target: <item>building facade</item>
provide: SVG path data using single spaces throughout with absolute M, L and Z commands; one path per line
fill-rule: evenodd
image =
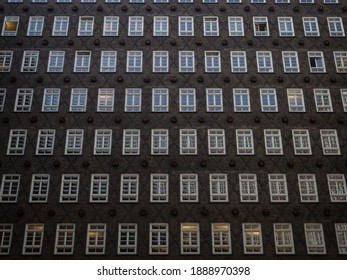
M 347 49 L 346 44 L 347 4 L 340 0 L 48 0 L 7 0 L 0 2 L 0 181 L 0 259 L 328 259 L 345 259 L 347 252 L 347 134 L 346 123 L 347 101 Z

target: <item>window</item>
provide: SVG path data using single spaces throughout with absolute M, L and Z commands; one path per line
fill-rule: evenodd
M 222 89 L 207 88 L 206 91 L 206 100 L 207 112 L 223 112 L 223 98 Z
M 19 16 L 5 16 L 4 19 L 2 32 L 2 36 L 16 36 L 17 34 L 18 27 L 19 23 Z
M 106 237 L 106 224 L 97 224 L 89 223 L 88 226 L 87 238 L 86 247 L 86 255 L 102 255 L 105 253 Z
M 32 3 L 47 3 L 47 0 L 32 0 Z
M 268 36 L 270 35 L 269 31 L 268 22 L 268 18 L 266 17 L 253 17 L 253 24 L 254 32 L 254 36 Z
M 276 249 L 276 254 L 294 254 L 295 252 L 293 235 L 291 223 L 275 223 L 273 224 L 274 232 L 274 238 Z
M 198 189 L 198 175 L 196 174 L 180 174 L 180 194 L 181 198 L 180 201 L 183 202 L 198 202 L 198 194 L 199 196 Z
M 42 107 L 42 112 L 58 112 L 59 110 L 60 90 L 60 89 L 53 88 L 49 88 L 44 90 L 44 93 Z
M 331 202 L 347 202 L 347 190 L 345 176 L 344 174 L 327 174 L 327 177 L 330 195 Z
M 340 17 L 327 17 L 327 21 L 330 35 L 332 37 L 345 37 L 345 33 L 342 18 Z
M 54 19 L 53 29 L 52 32 L 52 36 L 66 36 L 68 35 L 69 23 L 69 16 L 55 16 Z
M 97 112 L 113 112 L 114 108 L 114 98 L 115 90 L 112 88 L 102 88 L 98 90 L 98 97 Z
M 10 72 L 11 68 L 13 55 L 13 51 L 0 50 L 0 72 Z
M 341 89 L 341 96 L 343 108 L 344 112 L 347 112 L 347 89 Z
M 260 95 L 262 112 L 278 112 L 277 101 L 276 89 L 272 88 L 267 88 L 263 89 L 260 89 Z
M 62 223 L 58 223 L 60 224 L 57 224 L 56 234 L 55 247 L 54 254 L 57 255 L 71 255 L 73 254 L 75 235 L 75 224 Z
M 144 22 L 144 17 L 142 16 L 129 16 L 128 35 L 129 36 L 143 36 Z
M 76 51 L 75 56 L 74 72 L 89 72 L 90 70 L 91 56 L 91 52 L 89 51 Z
M 21 89 L 17 89 L 17 93 L 16 98 L 14 110 L 16 112 L 30 112 L 31 110 L 32 101 L 33 97 L 33 89 L 19 88 Z
M 60 203 L 77 203 L 78 199 L 79 183 L 79 174 L 63 174 L 62 177 L 61 188 L 60 199 Z
M 231 248 L 230 224 L 228 223 L 213 223 L 211 224 L 212 246 L 212 252 L 214 255 L 218 255 L 231 254 L 232 249 Z
M 230 3 L 242 3 L 242 0 L 228 0 L 225 2 Z
M 338 4 L 339 2 L 339 0 L 324 0 L 324 3 L 327 4 Z
M 55 129 L 40 129 L 38 135 L 36 150 L 36 155 L 53 155 L 54 146 L 55 138 Z
M 169 55 L 168 51 L 153 51 L 153 72 L 169 72 Z
M 203 17 L 204 31 L 204 36 L 219 36 L 219 30 L 218 17 Z
M 347 50 L 346 52 L 342 52 L 334 51 L 334 57 L 336 69 L 337 73 L 347 73 Z
M 233 93 L 234 111 L 237 112 L 250 112 L 251 110 L 250 104 L 249 89 L 235 88 L 237 89 L 233 89 Z
M 86 88 L 73 88 L 71 89 L 70 108 L 70 112 L 84 112 L 86 111 L 87 103 L 87 97 L 88 89 Z
M 293 21 L 292 17 L 278 17 L 278 21 L 279 35 L 283 37 L 290 37 L 295 36 Z
M 116 51 L 102 51 L 101 53 L 100 72 L 116 72 L 117 53 Z
M 167 174 L 151 174 L 151 197 L 150 202 L 154 202 L 158 203 L 165 202 L 169 202 L 169 175 Z
M 208 129 L 208 139 L 209 155 L 224 155 L 226 154 L 225 137 L 225 133 L 224 129 Z
M 323 52 L 318 51 L 318 52 L 313 51 L 309 51 L 308 53 L 308 57 L 310 69 L 311 74 L 312 73 L 324 73 L 326 72 L 325 67 L 324 57 Z
M 205 51 L 205 72 L 221 72 L 221 65 L 220 52 L 218 51 Z
M 118 254 L 131 254 L 133 255 L 137 253 L 137 224 L 132 223 L 132 224 L 119 223 L 118 244 Z
M 305 36 L 309 37 L 314 36 L 320 36 L 319 28 L 318 23 L 318 21 L 316 17 L 303 17 L 303 25 Z
M 3 88 L 0 88 L 0 112 L 3 112 L 4 110 L 6 96 L 6 92 L 7 90 Z
M 149 254 L 152 255 L 167 255 L 169 251 L 169 225 L 166 223 L 151 223 L 150 226 L 150 244 L 149 249 L 150 247 Z
M 244 51 L 232 51 L 230 52 L 231 62 L 231 72 L 235 72 L 242 73 L 247 72 L 247 65 L 246 52 Z
M 79 18 L 78 35 L 79 36 L 93 36 L 94 22 L 94 17 L 88 16 L 80 16 Z
M 42 246 L 43 244 L 44 224 L 26 224 L 24 241 L 23 243 L 23 247 L 22 254 L 25 255 L 41 255 Z
M 244 253 L 245 254 L 262 254 L 263 252 L 262 236 L 261 225 L 260 223 L 244 223 L 242 224 L 243 232 Z
M 260 3 L 266 3 L 266 0 L 251 0 L 251 3 L 257 3 L 255 4 Z
M 332 112 L 333 110 L 332 104 L 330 96 L 330 90 L 328 89 L 314 89 L 314 95 L 316 107 L 316 111 L 319 112 Z
M 83 143 L 84 130 L 82 129 L 68 129 L 67 131 L 66 138 L 65 151 L 65 155 L 82 155 Z
M 167 155 L 169 151 L 169 133 L 168 129 L 152 129 L 151 134 L 152 141 L 151 148 L 151 154 L 154 155 Z
M 264 138 L 266 153 L 266 155 L 282 155 L 283 153 L 282 140 L 281 134 L 281 130 L 279 129 L 264 129 Z
M 259 73 L 267 73 L 274 72 L 272 60 L 272 55 L 271 51 L 258 51 L 256 52 L 257 62 L 257 68 Z
M 47 69 L 47 72 L 63 72 L 65 56 L 65 51 L 50 51 L 49 53 L 49 57 Z
M 166 88 L 153 88 L 152 91 L 152 112 L 168 112 L 169 110 L 169 90 Z
M 338 138 L 336 129 L 321 129 L 320 131 L 322 146 L 324 156 L 325 155 L 340 155 L 340 150 Z
M 0 255 L 9 255 L 11 246 L 11 243 L 13 231 L 13 225 L 11 224 L 2 224 L 4 223 L 0 224 Z
M 324 237 L 323 228 L 322 224 L 318 223 L 306 223 L 304 224 L 307 252 L 309 254 L 326 254 L 325 242 Z
M 288 193 L 286 175 L 284 174 L 268 174 L 269 185 L 270 195 L 271 202 L 288 202 Z
M 94 151 L 94 155 L 111 155 L 112 141 L 112 130 L 110 129 L 96 129 L 95 132 Z
M 123 202 L 134 203 L 138 202 L 139 184 L 139 175 L 137 174 L 122 174 L 121 177 L 121 183 L 120 198 L 120 202 Z
M 310 140 L 309 131 L 306 129 L 292 129 L 293 140 L 294 150 L 295 155 L 310 155 L 312 154 Z
M 194 36 L 194 17 L 190 16 L 181 16 L 178 18 L 179 22 L 179 36 Z
M 141 112 L 141 103 L 142 89 L 132 88 L 134 89 L 126 89 L 125 100 L 125 112 Z
M 179 51 L 179 72 L 195 72 L 195 55 L 194 51 Z
M 123 155 L 139 155 L 140 153 L 140 129 L 124 129 L 123 132 Z
M 241 202 L 258 202 L 257 178 L 256 174 L 239 174 L 239 178 L 240 196 Z
M 344 255 L 347 254 L 347 224 L 339 223 L 335 223 L 335 227 L 337 243 L 340 255 Z
M 314 174 L 298 174 L 298 181 L 300 194 L 301 202 L 318 202 L 318 194 L 317 189 L 316 178 Z
M 253 137 L 253 133 L 252 129 L 236 129 L 236 134 L 237 150 L 237 154 L 240 155 L 253 155 L 254 153 Z
M 199 254 L 200 252 L 200 239 L 199 224 L 197 223 L 181 223 L 181 254 L 184 255 Z
M 26 147 L 27 130 L 11 129 L 10 132 L 9 140 L 8 144 L 7 155 L 24 155 L 25 145 Z
M 117 16 L 104 16 L 103 32 L 103 36 L 118 36 L 119 28 L 119 17 Z
M 292 88 L 291 89 L 287 89 L 287 95 L 289 112 L 305 112 L 305 104 L 304 100 L 303 91 L 302 89 Z
M 231 17 L 232 16 L 228 17 L 228 22 L 229 36 L 244 36 L 244 30 L 243 21 L 243 17 L 237 17 L 235 16 Z
M 20 181 L 21 175 L 19 174 L 3 174 L 2 178 L 0 194 L 0 202 L 3 203 L 16 203 L 17 201 L 18 193 L 20 185 Z
M 92 174 L 91 177 L 90 201 L 91 202 L 98 203 L 107 202 L 108 200 L 109 179 L 109 174 Z
M 197 134 L 196 129 L 180 129 L 180 154 L 183 155 L 196 155 L 197 153 Z
M 195 112 L 196 110 L 196 94 L 195 89 L 191 88 L 192 89 L 179 89 L 180 105 L 180 112 Z
M 141 51 L 127 51 L 127 72 L 142 72 L 142 62 L 143 52 Z
M 27 32 L 27 36 L 42 36 L 43 29 L 44 25 L 44 17 L 42 16 L 30 16 L 29 19 L 28 27 Z
M 154 16 L 153 25 L 153 36 L 169 36 L 169 17 L 167 16 Z
M 298 2 L 306 4 L 313 3 L 314 3 L 314 0 L 301 0 Z
M 283 69 L 285 73 L 298 73 L 300 72 L 300 68 L 299 63 L 297 51 L 282 51 Z
M 214 174 L 210 174 L 210 201 L 213 202 L 227 202 L 229 201 L 228 194 L 228 188 L 227 175 L 225 174 L 218 174 L 212 173 Z
M 36 72 L 37 70 L 38 63 L 39 57 L 39 51 L 24 51 L 23 54 L 23 58 L 22 63 L 21 72 Z
M 33 174 L 32 176 L 31 187 L 29 203 L 47 203 L 49 190 L 50 180 L 50 175 L 48 174 Z

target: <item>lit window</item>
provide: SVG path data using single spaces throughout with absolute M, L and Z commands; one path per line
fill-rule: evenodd
M 91 177 L 90 201 L 90 202 L 97 203 L 104 203 L 108 202 L 108 198 L 109 180 L 109 174 L 92 174 Z
M 86 245 L 86 255 L 101 255 L 105 254 L 106 236 L 106 224 L 88 224 L 87 240 Z
M 33 174 L 32 176 L 31 187 L 29 203 L 47 203 L 49 190 L 50 180 L 50 175 L 48 174 Z
M 144 17 L 142 16 L 130 16 L 129 19 L 128 32 L 128 36 L 143 36 L 144 22 Z
M 278 17 L 278 21 L 279 35 L 283 37 L 290 37 L 295 36 L 294 29 L 293 21 L 292 17 Z
M 2 36 L 16 36 L 17 34 L 18 27 L 19 23 L 19 16 L 8 16 L 4 17 L 4 19 L 2 32 Z
M 116 51 L 102 51 L 101 53 L 100 72 L 116 72 L 117 53 Z
M 333 112 L 333 109 L 330 94 L 330 90 L 328 89 L 314 89 L 314 95 L 316 107 L 316 111 L 319 112 Z
M 179 51 L 179 72 L 195 72 L 195 52 L 193 51 Z
M 168 129 L 152 129 L 151 136 L 152 141 L 151 148 L 151 154 L 154 155 L 167 155 L 169 152 L 169 133 Z
M 221 63 L 220 52 L 218 51 L 205 51 L 205 72 L 221 72 Z
M 277 98 L 276 89 L 270 88 L 266 88 L 268 89 L 260 89 L 260 95 L 262 112 L 278 112 L 277 102 Z
M 142 89 L 138 89 L 135 88 L 131 89 L 126 89 L 125 100 L 125 112 L 141 112 L 141 103 Z
M 336 51 L 334 51 L 334 57 L 336 69 L 337 74 L 338 73 L 347 73 L 347 51 L 340 52 Z
M 230 52 L 231 62 L 231 72 L 233 72 L 242 73 L 247 72 L 247 65 L 246 52 L 244 51 L 232 51 Z
M 225 137 L 225 133 L 224 129 L 208 129 L 208 139 L 209 155 L 224 155 L 226 154 Z
M 135 255 L 137 252 L 137 224 L 131 223 L 132 224 L 121 223 L 119 224 L 118 239 L 118 254 L 123 255 L 123 254 L 128 255 Z
M 0 72 L 10 72 L 11 70 L 12 61 L 13 55 L 13 51 L 0 50 Z
M 231 254 L 232 250 L 231 247 L 231 243 L 230 224 L 228 223 L 212 223 L 211 225 L 212 245 L 212 253 L 215 255 L 220 255 Z
M 251 111 L 250 102 L 249 89 L 245 89 L 238 88 L 234 89 L 233 88 L 233 92 L 234 110 L 236 112 L 249 112 Z
M 340 150 L 337 132 L 337 130 L 333 129 L 321 129 L 320 131 L 322 146 L 324 156 L 325 155 L 340 155 Z
M 103 88 L 98 90 L 98 95 L 97 112 L 113 112 L 114 108 L 114 98 L 115 90 L 112 88 Z
M 323 228 L 322 224 L 318 223 L 306 223 L 304 224 L 307 252 L 309 254 L 326 254 L 325 240 L 324 237 Z
M 42 248 L 43 242 L 44 228 L 44 224 L 26 224 L 23 246 L 22 254 L 25 255 L 41 255 Z
M 79 184 L 80 177 L 79 174 L 62 174 L 61 188 L 60 197 L 60 203 L 77 203 L 78 200 Z
M 178 18 L 179 22 L 179 36 L 194 36 L 194 17 L 190 16 L 181 16 Z
M 218 17 L 203 17 L 204 31 L 204 36 L 219 36 L 219 30 Z
M 271 51 L 258 51 L 256 52 L 257 62 L 257 68 L 259 73 L 267 73 L 274 72 L 272 60 L 272 55 Z
M 150 202 L 161 203 L 165 202 L 169 202 L 169 175 L 167 174 L 151 174 L 151 197 Z
M 65 51 L 50 51 L 49 53 L 49 57 L 47 69 L 47 72 L 63 72 L 65 56 Z
M 88 72 L 90 71 L 91 57 L 91 51 L 76 51 L 75 55 L 74 72 Z
M 274 234 L 274 238 L 276 249 L 276 254 L 282 254 L 280 255 L 289 254 L 294 254 L 295 252 L 293 235 L 291 223 L 275 223 L 273 224 Z
M 327 17 L 327 21 L 330 35 L 332 37 L 345 37 L 345 33 L 342 18 L 340 17 Z
M 152 112 L 168 112 L 169 110 L 169 90 L 166 88 L 153 88 L 152 91 Z
M 316 178 L 314 174 L 298 174 L 298 182 L 300 194 L 301 202 L 309 202 L 309 203 L 313 202 L 317 202 L 319 201 L 317 187 Z
M 40 129 L 38 133 L 38 136 L 36 150 L 36 155 L 53 155 L 54 146 L 55 138 L 55 129 Z
M 196 155 L 197 153 L 197 134 L 196 129 L 180 129 L 180 154 L 183 155 Z
M 104 36 L 118 36 L 119 28 L 119 17 L 117 16 L 104 16 L 103 35 Z
M 228 188 L 227 175 L 225 174 L 218 174 L 212 173 L 214 174 L 210 174 L 210 201 L 213 202 L 227 202 L 229 201 L 228 194 Z
M 29 89 L 21 88 L 22 89 L 17 89 L 17 93 L 16 98 L 14 110 L 16 112 L 30 112 L 31 110 L 32 101 L 33 97 L 33 89 Z
M 308 57 L 310 69 L 311 73 L 324 73 L 326 72 L 325 67 L 324 57 L 323 52 L 317 51 L 309 51 L 308 53 Z
M 182 255 L 186 255 L 199 254 L 200 252 L 200 237 L 199 224 L 197 223 L 181 223 L 181 253 Z
M 300 69 L 298 55 L 297 51 L 282 51 L 283 68 L 285 73 L 299 73 L 300 71 Z
M 239 178 L 240 196 L 241 202 L 258 202 L 258 195 L 257 182 L 257 178 L 256 174 L 239 174 Z
M 316 17 L 303 17 L 303 24 L 305 36 L 310 37 L 315 36 L 320 36 L 320 34 L 319 30 L 318 21 Z
M 153 36 L 169 36 L 169 17 L 167 16 L 154 16 L 153 25 Z
M 244 36 L 244 30 L 243 21 L 243 17 L 240 17 L 234 16 L 232 17 L 228 17 L 228 22 L 229 36 Z
M 341 89 L 341 96 L 343 108 L 344 112 L 347 112 L 347 89 Z
M 0 193 L 0 203 L 16 203 L 17 201 L 18 194 L 20 185 L 20 181 L 21 175 L 19 174 L 3 174 L 2 179 Z
M 292 129 L 293 141 L 294 151 L 295 155 L 310 155 L 312 154 L 310 140 L 309 131 L 306 129 Z
M 7 90 L 3 88 L 0 88 L 0 112 L 3 112 L 4 110 L 6 96 L 6 92 Z
M 10 132 L 9 140 L 8 144 L 7 155 L 24 155 L 25 146 L 26 144 L 27 134 L 27 130 L 11 129 Z
M 68 129 L 67 132 L 66 136 L 65 153 L 63 154 L 68 155 L 82 155 L 83 143 L 84 130 L 82 129 Z
M 96 129 L 95 132 L 94 151 L 94 155 L 111 155 L 112 141 L 112 130 L 110 129 Z
M 266 155 L 282 155 L 283 153 L 282 140 L 281 134 L 281 130 L 279 129 L 264 129 L 264 139 L 265 143 Z
M 237 150 L 237 154 L 240 155 L 253 155 L 254 153 L 253 134 L 253 133 L 252 129 L 236 129 L 236 134 Z
M 347 190 L 345 176 L 344 174 L 327 174 L 327 177 L 330 195 L 331 202 L 347 202 Z
M 304 100 L 303 91 L 304 90 L 300 89 L 290 88 L 292 89 L 287 89 L 287 95 L 289 112 L 305 112 L 305 104 Z
M 139 155 L 140 153 L 140 130 L 138 129 L 124 129 L 123 132 L 123 155 Z
M 254 36 L 268 36 L 270 35 L 269 31 L 268 22 L 268 18 L 266 17 L 253 17 L 253 24 L 254 32 Z
M 196 94 L 195 89 L 179 89 L 180 111 L 181 112 L 195 112 L 196 110 Z
M 56 232 L 55 247 L 54 254 L 57 255 L 71 255 L 73 254 L 75 235 L 75 224 L 62 223 L 58 223 L 57 226 Z
M 206 90 L 206 100 L 207 112 L 223 112 L 223 98 L 222 89 L 218 89 L 208 88 Z
M 31 16 L 29 19 L 28 27 L 27 32 L 27 36 L 42 36 L 43 29 L 44 25 L 44 17 L 42 16 Z
M 242 224 L 243 234 L 244 254 L 263 254 L 263 245 L 261 228 L 261 224 L 259 223 L 244 223 Z
M 150 226 L 150 244 L 149 249 L 150 247 L 149 254 L 152 255 L 167 255 L 169 251 L 169 225 L 166 223 L 151 223 Z
M 39 51 L 24 51 L 23 54 L 23 58 L 22 63 L 21 72 L 36 72 L 37 70 L 38 63 L 39 57 Z
M 180 201 L 183 202 L 198 202 L 198 195 L 199 197 L 198 189 L 198 175 L 196 174 L 180 174 L 180 194 L 181 198 Z
M 69 23 L 69 16 L 55 16 L 54 19 L 53 29 L 52 32 L 52 36 L 66 36 L 68 35 Z
M 71 89 L 70 106 L 70 112 L 84 112 L 86 111 L 87 103 L 87 95 L 88 89 L 86 88 L 73 88 Z
M 58 112 L 59 110 L 60 93 L 60 89 L 48 88 L 47 90 L 47 87 L 44 91 L 43 101 L 42 106 L 42 112 Z
M 139 184 L 139 175 L 137 174 L 122 174 L 121 177 L 120 199 L 120 202 L 134 203 L 138 202 Z
M 347 253 L 347 224 L 339 223 L 335 223 L 335 227 L 337 243 L 340 255 L 346 255 Z
M 126 72 L 142 72 L 142 62 L 143 52 L 141 51 L 127 51 L 127 65 Z
M 1 225 L 0 223 L 0 255 L 9 255 L 10 251 L 12 238 L 13 232 L 13 225 L 11 224 L 6 224 L 2 223 Z
M 268 174 L 269 185 L 270 195 L 271 202 L 288 202 L 288 193 L 286 175 L 284 174 Z
M 169 72 L 169 52 L 167 51 L 153 51 L 153 72 L 160 72 L 158 73 L 165 72 Z

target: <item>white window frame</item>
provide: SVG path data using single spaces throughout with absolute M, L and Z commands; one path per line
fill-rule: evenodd
M 256 174 L 244 173 L 240 173 L 239 176 L 240 199 L 241 202 L 250 202 L 254 203 L 259 201 L 258 195 L 257 176 Z
M 109 174 L 103 174 L 97 173 L 99 174 L 92 173 L 94 174 L 91 174 L 90 197 L 90 202 L 93 203 L 107 203 L 108 201 L 109 187 Z
M 49 52 L 49 56 L 47 68 L 47 72 L 55 72 L 53 73 L 59 72 L 63 72 L 64 68 L 65 56 L 65 51 L 54 50 Z
M 200 201 L 199 200 L 199 187 L 198 174 L 193 174 L 183 173 L 181 174 L 180 175 L 180 202 L 192 203 Z
M 264 139 L 266 155 L 283 155 L 283 148 L 282 141 L 281 130 L 279 129 L 264 129 Z
M 274 235 L 274 239 L 276 251 L 276 254 L 281 255 L 295 254 L 294 240 L 293 236 L 292 225 L 291 223 L 274 223 L 273 225 Z
M 62 203 L 76 203 L 78 202 L 78 198 L 80 181 L 80 175 L 78 174 L 62 174 L 61 185 L 60 199 L 59 202 Z
M 141 130 L 139 129 L 123 129 L 123 142 L 122 155 L 140 155 L 141 135 L 140 136 Z
M 40 51 L 32 50 L 27 50 L 23 52 L 23 56 L 21 68 L 21 72 L 27 72 L 32 73 L 37 71 L 37 69 L 39 58 Z
M 53 27 L 52 32 L 52 36 L 66 36 L 68 35 L 69 27 L 69 16 L 55 16 L 54 19 Z
M 347 202 L 347 189 L 345 175 L 343 174 L 327 174 L 327 179 L 329 190 L 331 203 L 332 202 L 334 203 Z
M 319 37 L 320 35 L 319 26 L 317 17 L 304 17 L 302 18 L 303 22 L 304 33 L 306 37 Z
M 179 36 L 194 36 L 194 17 L 192 16 L 179 16 L 178 19 L 178 24 Z
M 109 51 L 102 51 L 101 53 L 100 68 L 100 72 L 108 73 L 112 72 L 116 72 L 117 62 L 117 51 L 113 51 L 107 50 Z
M 234 88 L 233 91 L 233 98 L 234 108 L 234 112 L 251 112 L 251 107 L 249 89 L 247 88 Z
M 11 245 L 13 233 L 13 224 L 0 223 L 0 254 L 1 256 L 10 254 Z
M 299 62 L 298 55 L 297 51 L 282 51 L 282 55 L 283 67 L 284 73 L 300 73 L 300 66 Z
M 168 112 L 169 110 L 169 89 L 167 88 L 152 88 L 152 112 L 157 112 L 155 113 L 164 112 Z
M 114 37 L 119 35 L 119 16 L 104 16 L 103 27 L 103 36 L 110 36 Z
M 86 249 L 85 254 L 88 255 L 104 255 L 105 253 L 106 241 L 106 232 L 107 224 L 95 223 L 89 223 L 88 226 L 87 232 Z
M 180 88 L 179 91 L 179 111 L 182 112 L 196 112 L 196 89 L 194 88 Z
M 219 18 L 216 16 L 204 16 L 203 18 L 204 36 L 219 36 Z
M 80 16 L 79 19 L 78 29 L 78 33 L 77 36 L 93 36 L 94 26 L 94 17 L 92 16 Z
M 273 73 L 274 71 L 272 56 L 272 52 L 270 51 L 256 51 L 257 67 L 257 71 L 260 73 Z
M 200 254 L 200 234 L 199 223 L 181 223 L 180 227 L 181 229 L 181 255 L 195 255 Z
M 142 51 L 130 50 L 132 51 L 127 51 L 127 61 L 126 72 L 130 73 L 137 72 L 142 72 L 143 58 L 143 51 Z
M 54 251 L 54 255 L 73 255 L 74 251 L 75 231 L 76 226 L 72 223 L 58 223 L 57 226 L 56 231 L 56 235 Z
M 169 72 L 169 52 L 167 51 L 153 51 L 153 66 L 152 71 L 155 73 L 160 73 Z
M 136 203 L 138 202 L 139 192 L 139 175 L 137 174 L 121 174 L 120 193 L 120 202 L 123 203 Z
M 151 132 L 151 155 L 168 155 L 169 153 L 169 130 L 167 129 L 152 129 Z
M 134 223 L 120 223 L 118 229 L 118 246 L 117 251 L 119 255 L 136 255 L 137 253 L 137 233 L 138 225 Z
M 209 112 L 223 112 L 223 92 L 222 88 L 206 88 L 206 111 Z
M 164 203 L 169 202 L 169 174 L 165 174 L 153 173 L 151 175 L 151 182 L 150 180 L 151 187 L 150 202 L 153 203 Z
M 75 53 L 74 72 L 77 73 L 83 73 L 90 72 L 91 58 L 91 51 L 83 50 L 77 50 Z
M 347 89 L 342 89 L 340 90 L 341 94 L 341 100 L 343 108 L 343 111 L 346 112 L 347 112 Z
M 124 111 L 127 112 L 141 112 L 142 98 L 142 89 L 140 88 L 128 88 L 126 89 L 125 98 L 125 107 Z
M 334 51 L 333 54 L 334 54 L 334 58 L 336 70 L 337 73 L 347 73 L 347 51 Z
M 303 91 L 301 88 L 288 88 L 287 91 L 288 108 L 289 112 L 293 112 L 302 113 L 306 112 L 304 96 Z
M 339 141 L 337 131 L 336 129 L 320 129 L 320 133 L 322 146 L 323 154 L 326 155 L 339 155 L 341 154 L 340 151 Z
M 204 54 L 205 68 L 205 72 L 208 73 L 217 73 L 221 72 L 221 60 L 220 51 L 205 51 Z
M 228 19 L 228 24 L 229 36 L 233 37 L 244 36 L 244 24 L 243 17 L 239 16 L 229 16 Z
M 228 181 L 227 174 L 221 173 L 211 173 L 210 175 L 209 173 L 210 193 L 210 202 L 228 202 L 229 200 L 228 187 Z
M 277 96 L 276 89 L 274 88 L 262 88 L 259 90 L 260 94 L 261 106 L 262 112 L 278 112 Z
M 144 30 L 144 17 L 142 16 L 129 16 L 128 19 L 128 36 L 143 36 Z
M 180 154 L 183 155 L 197 155 L 197 130 L 195 129 L 180 129 Z
M 305 237 L 306 240 L 307 254 L 312 255 L 321 255 L 326 254 L 326 249 L 324 235 L 323 227 L 321 223 L 304 223 Z
M 97 112 L 113 112 L 114 110 L 115 88 L 99 88 L 98 91 L 97 108 Z
M 288 193 L 286 174 L 273 173 L 269 173 L 268 175 L 270 199 L 272 203 L 278 203 L 289 202 Z
M 3 174 L 1 183 L 0 196 L 0 203 L 16 203 L 18 198 L 19 189 L 21 185 L 21 175 L 19 174 Z
M 295 35 L 294 27 L 293 22 L 293 18 L 291 17 L 279 17 L 277 18 L 278 22 L 279 36 L 284 37 L 294 37 Z
M 5 16 L 3 21 L 2 36 L 17 36 L 17 34 L 19 23 L 20 17 L 18 16 Z M 15 23 L 15 26 L 11 26 L 12 25 L 14 25 Z M 8 24 L 10 24 L 10 25 L 9 27 Z
M 14 112 L 30 112 L 31 110 L 32 103 L 33 97 L 34 89 L 30 88 L 18 88 L 17 91 L 15 103 Z
M 298 179 L 298 183 L 300 195 L 300 199 L 302 203 L 314 203 L 319 202 L 319 201 L 316 178 L 315 174 L 305 174 L 299 173 L 298 175 L 297 173 Z
M 94 155 L 111 155 L 112 145 L 112 129 L 97 129 L 95 130 L 94 147 Z
M 257 16 L 253 17 L 253 22 L 254 36 L 270 36 L 269 28 L 268 17 L 266 16 Z
M 27 31 L 27 36 L 42 36 L 44 24 L 44 16 L 30 16 L 29 19 Z
M 70 101 L 70 105 L 69 112 L 86 112 L 87 108 L 88 94 L 88 88 L 72 88 L 71 91 Z
M 326 71 L 324 56 L 323 52 L 319 51 L 309 51 L 307 52 L 310 70 L 311 73 L 325 73 Z
M 327 17 L 327 23 L 329 30 L 330 37 L 345 37 L 345 32 L 342 17 Z
M 27 135 L 27 130 L 25 129 L 11 129 L 9 138 L 7 151 L 7 155 L 24 155 L 26 145 Z
M 49 190 L 50 184 L 50 174 L 32 174 L 32 176 L 30 194 L 29 202 L 32 203 L 47 203 L 48 199 Z
M 6 88 L 0 88 L 0 112 L 3 112 L 4 110 L 6 98 L 6 94 L 7 90 Z
M 336 237 L 339 253 L 341 255 L 346 255 L 347 253 L 347 224 L 345 223 L 335 223 L 335 227 Z
M 66 133 L 66 137 L 65 150 L 64 155 L 82 155 L 83 147 L 84 134 L 84 130 L 82 129 L 68 129 Z
M 36 155 L 53 155 L 54 150 L 55 138 L 55 129 L 39 129 L 38 134 L 36 149 Z
M 309 130 L 307 129 L 292 129 L 293 142 L 294 154 L 297 155 L 312 155 L 311 144 Z
M 236 129 L 236 135 L 237 151 L 237 155 L 254 155 L 255 149 L 254 150 L 253 130 L 251 129 Z
M 12 63 L 13 57 L 13 51 L 9 50 L 0 50 L 0 72 L 10 72 L 11 70 Z
M 195 72 L 195 51 L 193 50 L 189 50 L 185 51 L 179 51 L 179 72 L 186 73 L 191 73 Z
M 231 67 L 231 72 L 234 73 L 245 73 L 248 71 L 247 68 L 247 59 L 246 52 L 244 51 L 230 51 Z
M 149 236 L 149 254 L 152 255 L 168 255 L 169 251 L 169 225 L 166 223 L 150 223 Z
M 259 223 L 242 223 L 243 236 L 243 240 L 244 254 L 263 254 L 263 246 L 262 235 L 261 224 Z
M 58 112 L 59 110 L 60 95 L 61 89 L 57 88 L 45 88 L 44 91 L 42 106 L 41 112 Z
M 43 242 L 44 232 L 44 224 L 26 224 L 25 233 L 23 244 L 22 254 L 25 255 L 41 255 Z
M 330 90 L 331 89 L 325 89 L 319 88 L 321 89 L 313 89 L 316 108 L 316 112 L 326 113 L 327 112 L 333 112 L 333 108 L 331 99 Z
M 167 16 L 154 16 L 153 19 L 153 36 L 169 36 L 169 17 Z
M 232 245 L 231 241 L 230 224 L 228 223 L 211 223 L 212 248 L 212 254 L 215 255 L 230 255 L 232 252 Z
M 225 130 L 223 129 L 208 129 L 208 154 L 211 155 L 225 155 L 226 153 L 226 147 L 225 134 Z

